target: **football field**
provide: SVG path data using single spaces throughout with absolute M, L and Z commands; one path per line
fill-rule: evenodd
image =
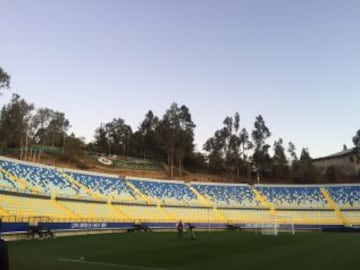
M 246 232 L 205 232 L 197 233 L 197 240 L 178 239 L 176 233 L 152 233 L 131 233 L 66 237 L 48 240 L 22 241 L 9 243 L 10 265 L 11 270 L 72 269 L 81 270 L 117 269 L 132 270 L 213 269 L 283 269 L 292 270 L 327 269 L 360 269 L 360 234 L 348 233 L 297 233 L 293 236 L 287 233 L 276 236 L 267 236 Z

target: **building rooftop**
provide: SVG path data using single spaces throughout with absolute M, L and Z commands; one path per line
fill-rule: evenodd
M 348 149 L 326 156 L 314 159 L 312 160 L 314 161 L 318 161 L 323 160 L 336 158 L 350 155 L 358 153 L 359 155 L 360 153 L 360 152 L 358 148 L 356 147 Z

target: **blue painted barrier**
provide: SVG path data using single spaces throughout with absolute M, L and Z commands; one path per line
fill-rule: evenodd
M 39 223 L 40 226 L 45 227 L 53 231 L 88 231 L 111 230 L 129 230 L 134 229 L 134 223 L 130 222 L 124 222 L 120 223 L 112 222 L 64 222 L 60 223 Z M 340 225 L 294 225 L 295 230 L 311 230 L 334 231 L 350 231 L 356 231 L 352 228 L 350 228 Z M 29 231 L 29 223 L 4 222 L 1 226 L 1 232 L 6 234 L 13 233 L 25 233 Z M 198 229 L 227 229 L 229 224 L 223 223 L 191 223 Z M 151 229 L 176 229 L 176 223 L 156 223 L 146 222 L 148 223 L 141 223 Z M 258 228 L 259 224 L 232 224 L 235 228 L 246 229 Z

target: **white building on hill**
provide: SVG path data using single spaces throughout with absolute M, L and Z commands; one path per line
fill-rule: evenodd
M 325 172 L 327 168 L 332 167 L 342 170 L 343 173 L 350 176 L 356 176 L 360 174 L 360 149 L 355 147 L 351 149 L 346 150 L 327 156 L 315 159 L 312 160 L 313 164 L 324 172 Z

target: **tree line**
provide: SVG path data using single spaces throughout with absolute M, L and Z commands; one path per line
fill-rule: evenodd
M 141 158 L 158 160 L 166 163 L 169 167 L 170 177 L 174 176 L 175 166 L 179 176 L 182 176 L 184 164 L 194 154 L 194 131 L 195 125 L 192 120 L 190 112 L 188 107 L 184 105 L 180 106 L 174 102 L 161 118 L 157 117 L 150 109 L 146 114 L 144 119 L 141 123 L 136 131 L 133 131 L 131 127 L 121 118 L 115 118 L 110 122 L 102 124 L 95 131 L 94 141 L 87 146 L 91 151 L 96 152 Z
M 101 123 L 94 133 L 94 140 L 86 145 L 83 138 L 77 137 L 74 133 L 68 134 L 71 125 L 64 113 L 47 108 L 35 108 L 35 105 L 26 101 L 17 94 L 13 94 L 10 102 L 2 107 L 0 114 L 0 150 L 16 148 L 20 150 L 20 158 L 35 155 L 34 146 L 53 147 L 61 149 L 62 156 L 66 159 L 71 160 L 82 157 L 85 151 L 104 154 L 155 160 L 162 162 L 167 165 L 170 177 L 178 176 L 182 177 L 184 172 L 188 171 L 226 176 L 236 182 L 254 180 L 260 181 L 260 177 L 276 181 L 291 179 L 300 183 L 314 182 L 314 178 L 320 181 L 321 177 L 320 173 L 311 161 L 311 157 L 307 148 L 302 148 L 300 156 L 296 155 L 296 148 L 293 142 L 285 143 L 282 138 L 276 138 L 271 146 L 269 140 L 272 134 L 262 115 L 258 115 L 255 119 L 252 130 L 248 130 L 241 125 L 240 113 L 236 112 L 233 116 L 226 116 L 221 126 L 204 144 L 201 151 L 196 151 L 194 144 L 194 131 L 196 127 L 189 109 L 186 105 L 171 104 L 161 117 L 157 116 L 150 109 L 145 115 L 143 120 L 135 131 L 124 119 L 117 117 L 106 123 Z M 10 87 L 10 77 L 0 66 L 0 91 Z M 353 138 L 354 145 L 360 148 L 360 128 Z

